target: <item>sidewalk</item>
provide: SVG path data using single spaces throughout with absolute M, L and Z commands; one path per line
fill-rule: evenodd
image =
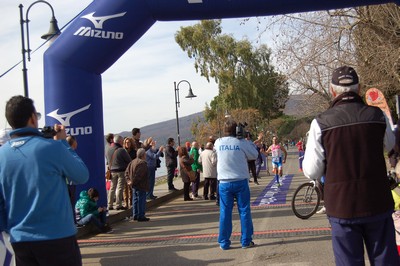
M 166 182 L 166 176 L 164 177 L 160 177 L 161 180 L 165 180 L 165 182 L 162 181 L 157 183 L 154 188 L 154 195 L 158 197 L 157 199 L 153 200 L 147 200 L 146 205 L 146 212 L 164 203 L 183 195 L 183 183 L 181 177 L 179 176 L 174 179 L 173 183 L 177 191 L 170 192 L 168 189 L 168 186 Z M 132 208 L 126 210 L 109 210 L 108 222 L 111 226 L 114 223 L 124 220 L 128 217 L 132 216 Z M 83 227 L 78 228 L 77 237 L 79 239 L 83 238 L 89 235 L 95 234 L 99 231 L 92 225 L 90 224 Z M 204 181 L 201 180 L 199 189 L 203 187 Z

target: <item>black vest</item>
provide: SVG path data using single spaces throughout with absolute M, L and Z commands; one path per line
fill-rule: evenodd
M 390 189 L 386 172 L 386 165 L 384 156 L 383 143 L 386 127 L 386 121 L 383 113 L 379 108 L 366 105 L 358 94 L 350 92 L 338 96 L 327 111 L 315 117 L 322 131 L 322 144 L 325 150 L 326 166 L 326 173 L 324 195 L 325 205 L 329 216 L 340 218 L 355 218 L 371 216 L 393 210 L 394 204 Z

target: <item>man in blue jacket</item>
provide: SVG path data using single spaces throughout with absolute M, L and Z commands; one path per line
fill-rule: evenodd
M 82 263 L 79 247 L 75 236 L 76 230 L 73 219 L 68 192 L 66 177 L 75 184 L 82 184 L 88 181 L 89 172 L 85 164 L 66 142 L 66 133 L 63 125 L 54 125 L 54 139 L 44 137 L 38 129 L 38 115 L 31 99 L 21 96 L 14 96 L 6 103 L 6 118 L 13 130 L 9 133 L 11 138 L 0 149 L 0 231 L 6 231 L 10 236 L 10 241 L 14 250 L 17 265 L 81 265 Z
M 249 171 L 247 161 L 257 159 L 258 153 L 255 144 L 251 141 L 244 139 L 243 136 L 236 136 L 237 126 L 236 122 L 230 120 L 225 123 L 224 133 L 225 137 L 217 139 L 215 143 L 215 148 L 218 160 L 217 167 L 219 186 L 220 208 L 220 220 L 218 241 L 222 250 L 226 250 L 230 248 L 231 243 L 230 238 L 232 231 L 232 211 L 235 197 L 236 198 L 241 225 L 241 244 L 242 248 L 248 248 L 254 246 L 252 239 L 253 231 L 253 227 L 250 206 Z

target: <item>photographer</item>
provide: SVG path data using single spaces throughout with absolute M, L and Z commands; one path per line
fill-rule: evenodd
M 4 231 L 10 234 L 10 241 L 14 250 L 17 265 L 82 265 L 80 252 L 75 235 L 77 231 L 73 220 L 66 182 L 66 177 L 76 184 L 82 184 L 88 181 L 89 175 L 88 169 L 76 153 L 71 149 L 66 141 L 66 134 L 64 126 L 57 125 L 53 128 L 55 132 L 54 139 L 44 138 L 42 133 L 38 129 L 38 115 L 31 99 L 21 96 L 14 96 L 6 104 L 6 117 L 8 122 L 13 129 L 10 133 L 11 139 L 0 148 L 0 187 L 4 188 L 0 190 L 0 231 Z
M 225 124 L 224 133 L 225 137 L 217 139 L 215 143 L 215 149 L 217 153 L 217 168 L 219 184 L 220 210 L 220 221 L 218 241 L 222 250 L 226 250 L 230 248 L 231 243 L 230 238 L 232 231 L 232 211 L 235 197 L 237 200 L 238 212 L 239 212 L 242 230 L 241 235 L 241 244 L 242 248 L 248 248 L 254 246 L 254 242 L 252 241 L 253 227 L 250 206 L 249 171 L 247 164 L 247 160 L 256 160 L 258 153 L 254 143 L 243 138 L 243 125 L 237 126 L 236 122 L 229 120 Z

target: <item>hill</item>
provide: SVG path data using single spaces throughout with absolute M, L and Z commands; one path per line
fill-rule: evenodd
M 165 121 L 146 126 L 140 128 L 141 132 L 141 141 L 145 141 L 144 140 L 149 137 L 153 137 L 160 146 L 166 144 L 169 137 L 173 137 L 177 143 L 177 136 L 176 119 L 172 119 Z M 191 127 L 193 122 L 199 119 L 204 120 L 204 112 L 199 112 L 194 114 L 182 117 L 179 118 L 179 124 L 181 144 L 187 141 L 193 141 L 193 137 L 191 133 Z M 125 137 L 131 137 L 131 131 L 124 131 L 119 134 Z
M 283 109 L 284 114 L 298 118 L 312 116 L 312 117 L 326 109 L 323 99 L 315 95 L 291 95 L 285 106 L 284 111 Z M 154 138 L 159 145 L 164 145 L 169 137 L 173 137 L 177 143 L 176 119 L 169 120 L 141 127 L 141 141 L 143 141 L 150 136 Z M 199 112 L 188 116 L 180 117 L 179 124 L 181 139 L 181 145 L 187 141 L 193 141 L 193 137 L 191 133 L 191 128 L 193 121 L 197 121 L 197 119 L 204 120 L 204 112 Z M 131 137 L 131 131 L 124 131 L 119 134 L 125 137 Z M 309 125 L 305 126 L 308 128 Z

